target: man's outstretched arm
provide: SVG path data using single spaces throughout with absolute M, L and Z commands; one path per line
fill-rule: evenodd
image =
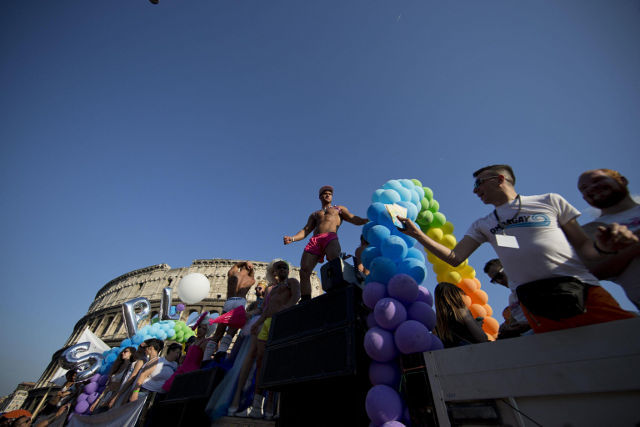
M 366 218 L 362 218 L 355 215 L 350 212 L 346 207 L 342 206 L 340 206 L 341 212 L 341 217 L 346 221 L 355 225 L 363 225 L 369 222 L 370 221 Z
M 286 245 L 303 239 L 314 230 L 316 226 L 316 222 L 314 214 L 311 214 L 308 219 L 307 223 L 299 232 L 292 236 L 284 236 L 283 239 L 284 245 Z
M 477 241 L 466 235 L 452 250 L 430 238 L 417 227 L 409 218 L 397 217 L 400 222 L 404 225 L 404 229 L 399 229 L 405 234 L 416 239 L 424 248 L 452 266 L 457 266 L 466 260 L 480 245 Z

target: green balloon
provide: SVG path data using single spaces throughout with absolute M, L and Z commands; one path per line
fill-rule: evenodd
M 419 187 L 422 187 L 422 183 L 417 179 L 411 179 L 411 180 L 414 184 L 415 185 Z
M 422 210 L 418 215 L 416 221 L 419 225 L 428 227 L 431 223 L 433 221 L 434 215 L 431 211 L 427 210 Z
M 425 193 L 425 198 L 427 198 L 430 202 L 433 198 L 433 191 L 428 187 L 423 187 L 423 189 Z
M 421 211 L 430 209 L 429 208 L 430 201 L 429 203 L 429 201 L 426 197 L 421 200 Z
M 433 214 L 433 220 L 431 224 L 431 227 L 442 227 L 446 221 L 446 219 L 445 215 L 440 212 L 437 212 Z
M 174 339 L 178 342 L 183 342 L 184 340 L 184 333 L 183 335 L 182 331 L 180 331 L 176 333 Z
M 430 201 L 430 203 L 429 210 L 434 213 L 438 212 L 439 208 L 439 202 L 438 204 L 437 200 L 434 199 Z

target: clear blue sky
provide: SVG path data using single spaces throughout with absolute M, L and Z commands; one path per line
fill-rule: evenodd
M 521 194 L 559 193 L 583 211 L 586 207 L 575 187 L 580 171 L 597 167 L 617 168 L 630 179 L 632 192 L 640 191 L 639 155 L 640 127 L 640 4 L 638 0 L 594 1 L 429 1 L 335 0 L 308 2 L 288 0 L 161 0 L 156 7 L 147 0 L 79 1 L 15 0 L 0 2 L 0 113 L 1 169 L 2 285 L 0 394 L 10 393 L 19 381 L 35 381 L 88 308 L 98 289 L 111 279 L 134 269 L 160 263 L 182 268 L 198 258 L 270 259 L 281 256 L 298 265 L 303 244 L 282 247 L 282 236 L 300 230 L 311 211 L 319 207 L 317 188 L 328 183 L 336 186 L 335 201 L 364 216 L 373 191 L 391 178 L 417 178 L 432 188 L 444 214 L 453 222 L 459 239 L 472 221 L 490 211 L 472 193 L 472 171 L 491 163 L 510 163 L 516 171 Z M 485 246 L 470 258 L 497 314 L 507 303 L 507 291 L 489 284 L 481 266 L 495 254 Z M 340 231 L 343 248 L 352 253 L 358 242 L 359 228 L 346 223 Z M 625 308 L 633 307 L 614 284 L 608 286 Z

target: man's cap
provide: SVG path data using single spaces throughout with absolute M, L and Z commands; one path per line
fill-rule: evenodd
M 321 194 L 326 191 L 330 191 L 333 195 L 334 190 L 332 186 L 327 185 L 322 187 L 321 187 L 319 191 L 319 195 L 323 195 Z

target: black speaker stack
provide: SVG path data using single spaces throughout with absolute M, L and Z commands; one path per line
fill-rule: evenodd
M 370 385 L 368 378 L 368 359 L 363 346 L 363 341 L 366 330 L 366 314 L 368 309 L 362 303 L 361 290 L 358 286 L 350 285 L 334 289 L 330 292 L 283 311 L 273 317 L 268 344 L 265 353 L 260 385 L 266 389 L 280 391 L 280 411 L 279 426 L 321 426 L 334 425 L 369 426 L 369 421 L 365 409 L 365 398 Z
M 152 426 L 211 426 L 211 420 L 205 412 L 205 408 L 214 389 L 224 377 L 224 371 L 220 368 L 212 368 L 214 369 L 198 370 L 175 376 L 171 389 L 163 400 L 153 405 L 150 416 L 153 420 Z

